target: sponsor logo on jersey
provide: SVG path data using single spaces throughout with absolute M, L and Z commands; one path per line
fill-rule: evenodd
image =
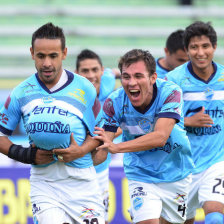
M 33 109 L 32 113 L 35 115 L 47 113 L 45 114 L 57 114 L 63 116 L 67 116 L 68 114 L 68 110 L 66 110 L 66 111 L 55 106 L 51 107 L 50 106 L 46 107 L 37 106 Z
M 25 91 L 23 92 L 29 93 L 27 92 L 31 92 L 36 89 L 34 87 L 37 85 L 33 85 L 27 82 L 25 86 L 24 86 L 21 88 Z
M 77 89 L 72 92 L 69 92 L 68 94 L 74 97 L 80 101 L 84 104 L 86 104 L 87 100 L 86 101 L 84 94 L 85 96 L 85 91 L 84 91 L 80 89 Z
M 186 127 L 186 130 L 187 132 L 195 134 L 197 136 L 209 135 L 213 135 L 218 133 L 221 132 L 222 129 L 220 125 L 218 124 L 216 125 L 215 125 L 211 127 Z
M 139 197 L 136 197 L 133 201 L 133 206 L 135 210 L 139 210 L 142 206 L 144 201 L 143 198 Z
M 178 203 L 184 203 L 186 199 L 185 198 L 186 195 L 185 194 L 175 193 L 178 195 L 173 199 L 176 201 L 178 201 Z
M 38 208 L 36 204 L 33 204 L 32 209 L 33 214 L 34 214 L 41 210 L 41 209 L 38 205 Z
M 224 75 L 222 75 L 218 80 L 218 82 L 220 82 L 224 81 Z M 224 74 L 223 72 L 222 74 Z
M 57 122 L 37 122 L 29 123 L 26 128 L 27 133 L 35 134 L 33 133 L 38 132 L 56 133 L 67 134 L 71 132 L 70 129 L 70 125 L 68 124 L 63 124 L 59 121 L 55 121 Z
M 2 124 L 7 124 L 8 120 L 9 120 L 6 114 L 2 113 L 0 113 L 0 122 L 4 123 Z
M 133 195 L 132 193 L 131 198 L 133 198 L 139 196 L 146 196 L 147 194 L 147 192 L 143 191 L 143 187 L 139 186 L 141 187 L 136 187 L 133 191 Z
M 180 86 L 185 85 L 186 86 L 190 86 L 191 82 L 190 81 L 190 77 L 186 77 L 185 79 L 180 82 Z
M 87 218 L 91 218 L 100 216 L 100 214 L 93 209 L 89 208 L 87 208 L 83 206 L 83 209 L 80 216 L 78 217 L 82 218 L 84 217 Z

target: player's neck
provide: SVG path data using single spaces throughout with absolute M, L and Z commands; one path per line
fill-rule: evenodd
M 215 70 L 212 64 L 212 62 L 210 65 L 202 69 L 200 68 L 198 68 L 193 65 L 192 66 L 194 72 L 197 76 L 203 80 L 207 81 L 214 72 Z
M 164 57 L 160 59 L 159 60 L 159 64 L 164 68 L 169 71 L 172 70 L 169 66 L 165 57 Z

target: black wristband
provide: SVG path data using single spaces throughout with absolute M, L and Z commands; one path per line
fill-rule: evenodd
M 31 146 L 29 147 L 24 147 L 20 145 L 19 145 L 14 144 L 10 146 L 8 154 L 8 157 L 20 162 L 28 164 L 35 164 L 35 160 L 37 149 Z

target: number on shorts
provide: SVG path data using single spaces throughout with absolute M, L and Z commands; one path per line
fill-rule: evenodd
M 83 222 L 85 222 L 87 224 L 98 224 L 98 219 L 96 218 L 91 219 L 89 222 L 89 219 L 84 219 Z
M 182 217 L 186 216 L 185 215 L 185 213 L 186 207 L 184 203 L 183 205 L 179 205 L 178 207 L 178 211 L 181 211 L 182 213 Z
M 223 196 L 224 194 L 224 192 L 221 193 L 221 192 L 216 190 L 216 187 L 222 184 L 222 188 L 224 189 L 224 180 L 218 178 L 214 179 L 218 181 L 218 183 L 217 184 L 213 186 L 213 193 L 215 193 L 220 194 L 220 192 Z

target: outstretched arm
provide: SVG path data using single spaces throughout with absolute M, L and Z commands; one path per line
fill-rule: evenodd
M 167 140 L 169 137 L 176 122 L 176 120 L 171 118 L 159 118 L 157 121 L 153 132 L 151 132 L 133 140 L 128 141 L 119 143 L 118 144 L 114 144 L 108 135 L 107 131 L 106 133 L 102 128 L 96 128 L 97 130 L 95 133 L 99 135 L 94 137 L 96 139 L 104 142 L 104 144 L 96 148 L 99 150 L 104 149 L 108 149 L 109 152 L 114 153 L 136 152 L 141 151 L 147 150 L 158 147 L 162 147 L 166 144 Z

